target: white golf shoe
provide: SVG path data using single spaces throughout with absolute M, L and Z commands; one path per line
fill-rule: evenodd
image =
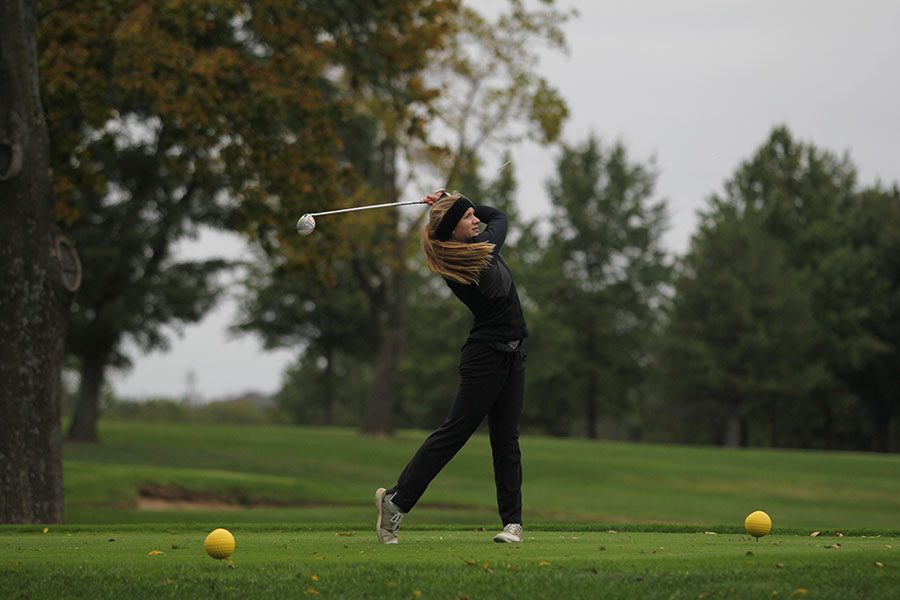
M 524 537 L 522 525 L 517 523 L 510 523 L 505 526 L 501 532 L 494 536 L 493 540 L 498 543 L 521 543 Z
M 385 544 L 398 544 L 397 532 L 399 531 L 401 520 L 406 515 L 397 508 L 387 496 L 385 488 L 378 488 L 375 495 L 377 514 L 376 532 L 380 543 Z

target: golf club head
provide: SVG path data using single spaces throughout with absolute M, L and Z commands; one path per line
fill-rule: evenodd
M 309 235 L 315 230 L 316 223 L 314 217 L 308 213 L 301 216 L 296 225 L 296 228 L 299 234 L 304 236 Z

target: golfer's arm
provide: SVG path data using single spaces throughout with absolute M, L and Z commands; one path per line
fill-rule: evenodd
M 480 205 L 475 205 L 475 215 L 481 222 L 485 223 L 486 227 L 482 233 L 474 239 L 475 241 L 482 242 L 489 242 L 495 244 L 494 252 L 498 252 L 504 243 L 507 234 L 508 224 L 508 218 L 505 213 L 497 209 L 491 207 Z

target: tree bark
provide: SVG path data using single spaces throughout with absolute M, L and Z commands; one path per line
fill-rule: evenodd
M 63 511 L 60 415 L 61 372 L 66 316 L 71 296 L 62 286 L 60 262 L 55 259 L 48 135 L 38 85 L 35 22 L 36 3 L 25 0 L 1 0 L 0 5 L 0 279 L 3 283 L 0 295 L 0 412 L 3 420 L 0 429 L 0 523 L 61 523 Z
M 378 346 L 375 359 L 373 378 L 367 402 L 366 418 L 363 429 L 365 435 L 393 435 L 393 413 L 395 394 L 399 381 L 399 369 L 406 342 L 408 325 L 408 276 L 405 265 L 404 246 L 400 235 L 394 247 L 396 261 L 389 278 L 389 300 L 385 315 L 379 324 Z
M 100 410 L 99 411 L 100 398 L 105 377 L 106 360 L 101 356 L 92 356 L 82 357 L 81 380 L 77 402 L 68 433 L 68 438 L 73 441 L 86 442 L 96 442 L 98 438 L 98 430 L 97 426 Z
M 585 408 L 586 432 L 587 438 L 592 440 L 597 439 L 598 435 L 597 428 L 597 420 L 598 416 L 597 403 L 598 384 L 596 375 L 592 370 L 588 376 L 587 388 L 585 398 Z

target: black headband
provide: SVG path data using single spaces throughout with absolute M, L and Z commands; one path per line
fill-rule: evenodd
M 440 222 L 436 230 L 435 237 L 441 241 L 447 241 L 451 236 L 457 224 L 469 208 L 474 208 L 473 202 L 464 196 L 460 196 L 446 212 Z

